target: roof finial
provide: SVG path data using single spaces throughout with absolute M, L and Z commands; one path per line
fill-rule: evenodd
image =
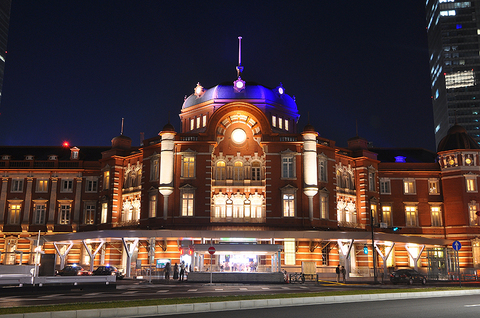
M 123 135 L 124 123 L 124 118 L 122 118 L 121 131 L 121 135 Z
M 238 61 L 238 66 L 236 67 L 237 73 L 237 77 L 239 77 L 239 79 L 243 70 L 243 66 L 241 64 L 241 42 L 242 38 L 240 35 L 238 38 L 239 42 L 239 46 Z
M 308 123 L 310 126 L 310 115 L 308 110 L 307 115 Z
M 358 119 L 356 119 L 356 137 L 358 137 Z

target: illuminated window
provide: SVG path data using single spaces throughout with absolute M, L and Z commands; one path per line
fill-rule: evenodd
M 95 220 L 96 204 L 94 203 L 86 202 L 84 208 L 84 224 L 86 224 L 90 225 L 95 224 Z
M 318 178 L 320 182 L 327 182 L 327 157 L 326 157 L 322 155 L 318 157 L 318 174 L 319 174 Z
M 416 193 L 415 184 L 415 180 L 413 179 L 404 179 L 403 183 L 404 185 L 404 194 L 414 194 Z
M 283 129 L 283 119 L 282 118 L 278 118 L 278 127 L 279 129 Z
M 283 216 L 286 217 L 294 217 L 295 215 L 295 198 L 294 194 L 283 194 Z
M 376 184 L 375 171 L 371 171 L 370 168 L 368 173 L 369 185 L 369 191 L 376 191 Z
M 36 192 L 43 193 L 48 192 L 48 180 L 44 179 L 37 179 L 36 184 Z
M 205 115 L 203 115 L 202 118 L 202 127 L 205 127 L 206 125 L 207 120 L 207 116 Z
M 12 181 L 11 192 L 23 192 L 23 179 L 13 179 Z
M 417 226 L 417 210 L 416 206 L 406 206 L 405 209 L 406 224 L 404 224 L 408 227 L 413 227 Z
M 385 223 L 387 226 L 388 227 L 392 225 L 391 216 L 391 206 L 384 206 L 386 205 L 382 206 L 382 223 Z
M 236 161 L 234 164 L 233 175 L 233 179 L 237 181 L 239 181 L 243 180 L 243 163 L 240 161 Z
M 157 209 L 157 195 L 150 195 L 149 206 L 149 217 L 152 218 L 156 217 Z
M 434 195 L 439 194 L 439 180 L 437 179 L 433 179 L 435 180 L 429 180 L 429 194 Z
M 295 265 L 296 263 L 296 252 L 295 239 L 293 239 L 285 238 L 284 243 L 284 255 L 285 259 L 284 260 L 285 265 Z
M 39 225 L 41 225 L 45 224 L 46 204 L 44 203 L 35 203 L 34 206 L 34 224 Z
M 284 122 L 285 126 L 285 130 L 288 131 L 289 131 L 289 120 L 287 119 L 286 118 Z
M 9 204 L 9 224 L 19 224 L 20 222 L 20 216 L 21 208 L 21 204 Z
M 182 168 L 181 177 L 186 178 L 194 178 L 195 176 L 195 157 L 190 155 L 184 155 L 182 159 Z
M 103 180 L 103 186 L 104 190 L 109 189 L 110 181 L 110 175 L 109 171 L 104 171 Z
M 475 201 L 471 201 L 468 206 L 469 210 L 470 225 L 472 226 L 476 226 L 480 225 L 480 218 L 477 214 L 478 210 L 479 212 L 479 207 L 477 202 Z
M 191 119 L 190 120 L 190 130 L 194 130 L 195 126 L 195 122 L 193 118 Z
M 200 124 L 201 126 L 201 118 L 200 117 L 196 117 L 196 127 L 197 129 L 201 127 Z
M 391 188 L 390 179 L 387 179 L 383 178 L 381 179 L 380 180 L 380 193 L 383 194 L 390 194 L 391 192 Z
M 276 118 L 278 118 L 274 115 L 272 115 L 272 126 L 275 127 L 277 126 L 277 122 Z
M 477 180 L 476 181 L 476 176 L 472 175 L 467 175 L 465 176 L 466 180 L 466 184 L 467 192 L 477 192 L 477 188 L 476 184 Z
M 103 225 L 103 223 L 107 223 L 108 209 L 108 204 L 107 202 L 103 202 L 102 205 L 101 215 L 101 219 L 100 221 Z
M 158 181 L 159 179 L 159 159 L 158 157 L 151 160 L 150 180 L 151 181 Z
M 70 224 L 71 210 L 71 205 L 69 204 L 60 204 L 59 211 L 59 224 L 65 225 Z
M 62 180 L 61 185 L 61 192 L 72 192 L 73 190 L 73 180 Z
M 181 208 L 182 214 L 180 215 L 185 216 L 193 216 L 194 208 L 194 193 L 190 192 L 185 192 L 183 193 L 182 194 L 182 210 Z
M 324 219 L 328 219 L 329 218 L 328 207 L 328 194 L 326 193 L 320 193 L 320 218 Z
M 370 207 L 370 211 L 371 215 L 373 218 L 373 224 L 375 225 L 379 223 L 378 220 L 377 205 L 375 204 L 371 204 Z
M 431 226 L 434 227 L 438 227 L 442 226 L 442 219 L 441 210 L 440 206 L 431 206 Z
M 226 166 L 225 161 L 218 161 L 216 165 L 216 180 L 225 180 L 226 178 Z

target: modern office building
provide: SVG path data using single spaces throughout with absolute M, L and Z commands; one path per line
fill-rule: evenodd
M 449 128 L 456 122 L 467 129 L 467 133 L 480 143 L 480 84 L 479 80 L 480 70 L 480 1 L 476 0 L 469 1 L 451 0 L 426 0 L 426 6 L 428 41 L 430 62 L 430 73 L 436 144 L 446 135 Z
M 6 59 L 7 47 L 9 24 L 10 16 L 11 0 L 2 0 L 0 3 L 0 103 L 1 101 L 3 82 L 4 72 Z

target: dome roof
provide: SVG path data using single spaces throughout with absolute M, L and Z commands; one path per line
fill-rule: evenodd
M 467 132 L 465 128 L 457 124 L 453 125 L 448 131 L 446 136 L 441 140 L 438 146 L 437 152 L 459 149 L 480 149 L 478 144 Z
M 295 101 L 288 95 L 284 93 L 280 94 L 278 88 L 272 89 L 263 86 L 253 82 L 246 82 L 244 91 L 236 92 L 234 88 L 233 82 L 226 82 L 205 90 L 199 98 L 194 94 L 190 95 L 185 101 L 182 107 L 184 109 L 212 100 L 232 99 L 236 99 L 240 100 L 245 99 L 262 100 L 266 102 L 277 104 L 292 112 L 298 112 L 298 111 Z
M 306 126 L 305 124 L 305 128 L 304 126 L 303 132 L 315 132 L 315 129 L 313 125 L 309 124 L 307 124 Z
M 174 126 L 170 123 L 168 123 L 163 127 L 162 131 L 167 132 L 174 132 L 175 130 Z
M 128 137 L 123 135 L 119 135 L 119 136 L 113 138 L 112 141 L 112 148 L 117 149 L 123 149 L 127 150 L 131 148 L 131 144 L 132 142 L 131 138 Z

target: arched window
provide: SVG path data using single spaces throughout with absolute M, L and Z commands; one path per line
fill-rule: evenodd
M 225 161 L 218 161 L 216 165 L 216 180 L 225 180 L 226 178 L 226 166 Z
M 243 180 L 243 163 L 240 161 L 236 161 L 234 164 L 234 172 L 233 179 L 237 181 Z

